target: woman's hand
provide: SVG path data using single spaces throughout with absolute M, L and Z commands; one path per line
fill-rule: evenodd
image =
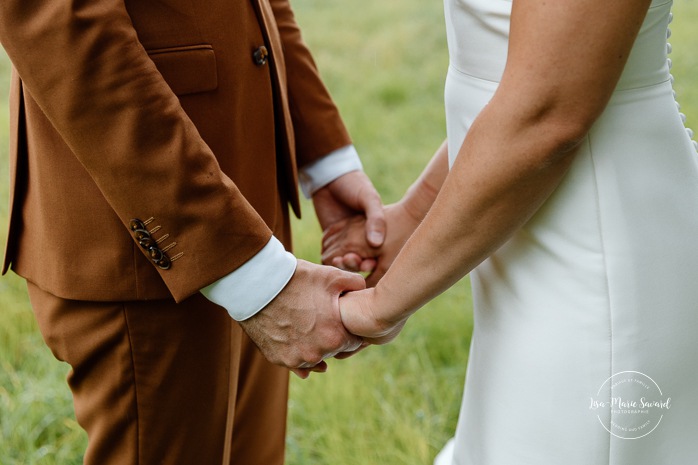
M 322 263 L 353 271 L 373 271 L 367 278 L 367 285 L 372 287 L 385 274 L 406 241 L 421 221 L 413 215 L 403 202 L 385 206 L 385 217 L 387 225 L 387 234 L 386 239 L 382 247 L 373 247 L 365 240 L 365 218 L 361 216 L 349 218 L 333 225 L 325 231 L 323 239 Z
M 381 249 L 368 243 L 365 236 L 362 232 L 365 228 L 366 217 L 362 215 L 356 215 L 337 222 L 333 224 L 323 232 L 322 247 L 322 264 L 331 265 L 348 271 L 363 272 L 372 272 L 376 266 L 376 258 L 379 254 Z
M 401 319 L 394 322 L 387 321 L 380 318 L 380 309 L 376 308 L 375 289 L 368 289 L 363 291 L 351 292 L 344 295 L 339 299 L 340 313 L 342 322 L 347 330 L 351 333 L 362 337 L 364 341 L 373 344 L 385 344 L 391 342 L 400 332 L 404 326 L 407 318 Z
M 368 243 L 364 233 L 366 218 L 362 215 L 346 217 L 326 228 L 324 232 L 322 254 L 323 263 L 351 271 L 373 272 L 366 280 L 368 287 L 375 286 L 387 271 L 406 242 L 422 221 L 432 205 L 448 173 L 448 148 L 445 140 L 435 153 L 419 177 L 410 187 L 398 203 L 386 206 L 384 210 L 387 233 L 385 241 L 381 247 L 375 247 Z

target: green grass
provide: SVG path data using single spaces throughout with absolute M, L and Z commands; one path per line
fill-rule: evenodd
M 417 313 L 394 344 L 369 349 L 349 360 L 331 362 L 329 373 L 305 381 L 292 379 L 287 459 L 288 465 L 427 464 L 455 428 L 472 325 L 469 285 L 464 281 Z M 388 203 L 397 200 L 445 136 L 442 91 L 447 61 L 442 3 L 404 0 L 398 3 L 367 0 L 294 0 L 297 17 L 326 82 L 341 109 L 368 172 Z M 11 275 L 0 281 L 0 465 L 39 464 L 79 465 L 86 438 L 74 420 L 70 395 L 64 380 L 68 367 L 54 360 L 38 334 L 22 281 Z M 676 0 L 672 40 L 676 90 L 689 124 L 698 124 L 698 87 L 692 76 L 698 72 L 698 55 L 692 53 L 698 41 L 698 31 L 692 25 L 698 18 L 698 3 L 690 0 Z M 297 253 L 305 259 L 318 260 L 320 231 L 306 202 L 304 220 L 294 222 Z M 7 93 L 9 66 L 4 56 L 0 58 L 0 177 L 7 179 Z M 0 199 L 0 243 L 4 244 L 8 201 Z M 0 183 L 0 198 L 7 199 L 8 182 Z
M 86 436 L 74 419 L 71 399 L 65 380 L 67 365 L 57 362 L 45 346 L 38 332 L 26 295 L 26 286 L 22 280 L 12 274 L 0 279 L 0 374 L 0 465 L 37 464 L 79 464 Z M 4 53 L 0 50 L 0 173 L 3 181 L 0 185 L 0 215 L 2 226 L 0 243 L 5 244 L 8 207 L 8 168 L 7 163 L 8 141 L 8 120 L 7 101 L 10 67 Z

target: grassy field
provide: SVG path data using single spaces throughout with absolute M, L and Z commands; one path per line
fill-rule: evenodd
M 371 349 L 345 362 L 332 361 L 328 375 L 292 380 L 287 460 L 289 465 L 329 464 L 334 465 L 365 464 L 412 465 L 428 464 L 444 441 L 452 434 L 456 423 L 472 324 L 468 284 L 463 282 L 416 314 L 395 344 Z M 296 13 L 325 80 L 341 109 L 368 171 L 387 202 L 397 200 L 445 136 L 442 94 L 447 58 L 441 1 L 404 0 L 398 4 L 368 0 L 294 0 Z M 68 367 L 54 360 L 38 334 L 22 281 L 10 275 L 0 281 L 0 464 L 78 464 L 87 439 L 74 420 L 69 392 L 64 380 Z M 698 116 L 698 87 L 692 75 L 698 72 L 698 55 L 692 53 L 698 42 L 698 30 L 691 25 L 698 19 L 698 1 L 677 0 L 672 35 L 675 87 L 690 127 Z M 305 218 L 294 224 L 297 254 L 309 260 L 318 260 L 320 231 L 307 204 Z M 0 55 L 0 177 L 7 179 L 7 88 L 10 64 Z M 4 243 L 8 201 L 0 199 L 0 243 Z M 0 184 L 0 198 L 7 199 L 8 182 Z

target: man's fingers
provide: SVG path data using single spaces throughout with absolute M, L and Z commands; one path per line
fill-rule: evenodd
M 339 353 L 334 356 L 334 358 L 339 359 L 345 359 L 350 357 L 356 354 L 364 349 L 370 345 L 372 345 L 370 343 L 362 340 L 362 342 L 360 346 L 355 350 L 351 351 L 344 351 Z
M 344 219 L 329 225 L 326 229 L 323 230 L 322 245 L 322 249 L 325 250 L 331 247 L 335 244 L 343 239 L 343 235 L 342 233 L 349 223 L 349 219 Z
M 372 258 L 367 258 L 362 261 L 360 266 L 360 270 L 358 271 L 364 272 L 366 273 L 371 272 L 376 268 L 377 264 L 377 260 L 376 260 Z
M 335 283 L 338 288 L 339 293 L 343 292 L 354 291 L 362 290 L 366 288 L 366 283 L 363 277 L 359 274 L 352 272 L 345 271 L 341 270 L 335 270 L 337 274 L 337 279 Z
M 377 260 L 373 258 L 362 258 L 355 254 L 348 254 L 341 257 L 334 257 L 331 261 L 331 265 L 342 270 L 367 273 L 373 272 L 377 265 Z M 327 259 L 323 259 L 323 262 L 327 262 Z
M 349 271 L 355 272 L 359 271 L 362 264 L 362 257 L 355 253 L 346 253 L 342 258 L 342 269 Z
M 353 352 L 359 349 L 364 343 L 363 338 L 354 335 L 350 333 L 348 333 L 350 337 L 342 348 L 337 352 Z
M 383 243 L 385 239 L 387 229 L 383 206 L 380 197 L 374 189 L 372 194 L 366 195 L 362 198 L 362 206 L 364 210 L 366 218 L 366 238 L 369 244 L 374 247 L 380 247 Z
M 327 252 L 331 249 L 337 248 L 333 246 L 340 242 L 342 239 L 339 234 L 330 234 L 324 233 L 322 240 L 321 246 L 323 253 Z
M 290 368 L 288 369 L 302 379 L 307 379 L 312 372 L 321 373 L 325 373 L 328 367 L 326 362 L 323 361 L 318 364 L 312 367 L 304 368 Z
M 289 368 L 289 370 L 297 376 L 302 379 L 306 379 L 309 377 L 310 373 L 310 369 L 293 368 Z

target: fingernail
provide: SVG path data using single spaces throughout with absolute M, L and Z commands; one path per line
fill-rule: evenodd
M 383 234 L 377 231 L 370 231 L 369 234 L 369 241 L 370 241 L 376 244 L 382 243 L 383 239 Z

